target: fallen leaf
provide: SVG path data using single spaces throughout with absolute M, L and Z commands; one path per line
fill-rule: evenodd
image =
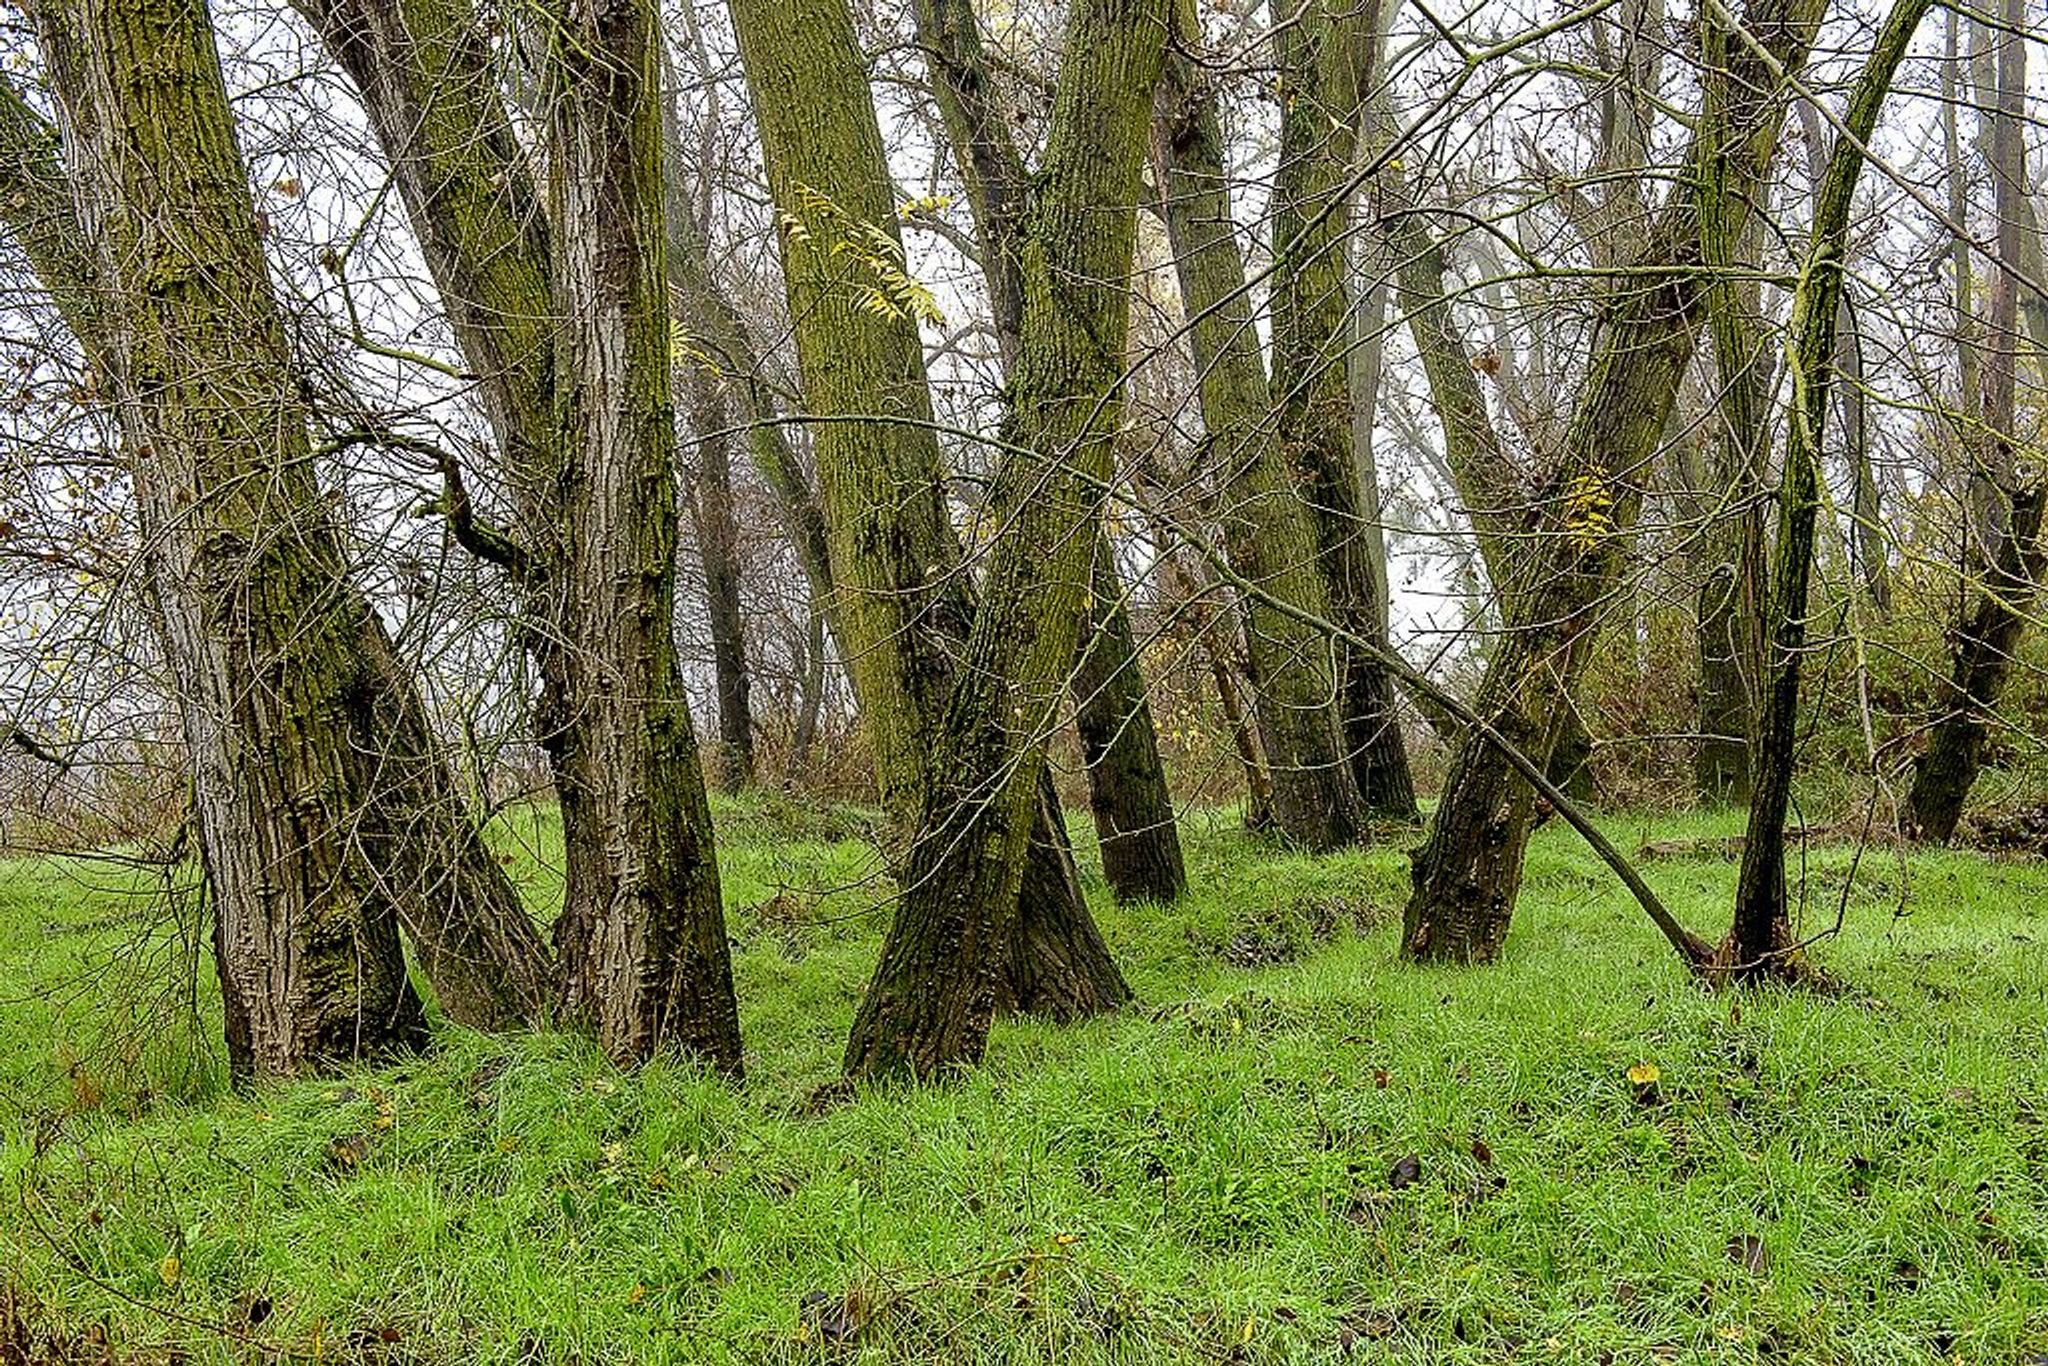
M 1627 1075 L 1629 1082 L 1639 1087 L 1653 1084 L 1659 1081 L 1661 1077 L 1660 1069 L 1654 1064 L 1647 1062 L 1640 1062 L 1628 1068 Z
M 182 1262 L 176 1253 L 168 1253 L 161 1261 L 158 1270 L 161 1281 L 167 1287 L 175 1286 L 182 1275 Z
M 1482 1138 L 1474 1137 L 1471 1146 L 1471 1153 L 1475 1161 L 1484 1166 L 1493 1164 L 1494 1159 L 1494 1152 Z

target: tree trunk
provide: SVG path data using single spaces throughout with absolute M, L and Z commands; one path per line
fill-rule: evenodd
M 729 456 L 730 414 L 716 379 L 695 366 L 685 372 L 696 434 L 691 470 L 692 506 L 709 616 L 720 741 L 718 779 L 725 791 L 737 792 L 753 782 L 754 768 L 750 690 L 740 589 L 738 539 Z
M 1090 804 L 1109 884 L 1119 900 L 1172 901 L 1186 885 L 1170 792 L 1159 760 L 1149 701 L 1105 526 L 1098 539 L 1095 555 L 1109 569 L 1095 571 L 1096 588 L 1112 594 L 1096 601 L 1076 668 L 1073 687 L 1076 727 L 1088 766 Z M 1014 370 L 1020 355 L 1025 295 L 1021 251 L 1025 216 L 1030 206 L 1029 178 L 1001 108 L 994 79 L 985 62 L 973 0 L 918 0 L 912 11 L 933 79 L 934 92 L 971 208 L 1004 371 Z
M 853 1076 L 931 1075 L 980 1060 L 996 999 L 1043 766 L 1045 729 L 1056 714 L 1087 613 L 1100 490 L 1110 476 L 1128 317 L 1127 284 L 1134 248 L 1136 199 L 1147 117 L 1164 49 L 1167 16 L 1163 0 L 1082 0 L 1069 11 L 1066 54 L 1045 155 L 1020 249 L 1025 310 L 1005 443 L 992 500 L 1004 532 L 989 550 L 986 586 L 949 703 L 940 758 L 898 910 L 849 1041 L 846 1068 Z
M 1730 43 L 1730 97 L 1724 120 L 1701 121 L 1641 262 L 1670 270 L 1637 278 L 1607 300 L 1600 345 L 1552 474 L 1533 501 L 1527 585 L 1508 598 L 1511 628 L 1492 657 L 1474 709 L 1515 746 L 1547 761 L 1586 658 L 1603 604 L 1621 575 L 1643 491 L 1636 474 L 1657 446 L 1693 348 L 1695 318 L 1703 292 L 1700 188 L 1711 164 L 1725 177 L 1729 202 L 1746 206 L 1769 164 L 1784 118 L 1783 81 L 1802 67 L 1823 7 L 1819 0 L 1760 0 L 1749 7 L 1750 33 Z M 1412 894 L 1405 915 L 1404 954 L 1418 960 L 1491 961 L 1503 946 L 1519 886 L 1533 808 L 1533 792 L 1496 748 L 1469 733 L 1460 744 L 1428 835 L 1414 857 Z
M 667 289 L 658 20 L 649 0 L 623 0 L 592 6 L 578 0 L 566 8 L 546 65 L 555 271 L 557 416 L 562 456 L 562 559 L 549 583 L 568 642 L 564 692 L 576 708 L 575 723 L 549 735 L 564 812 L 568 891 L 556 931 L 568 1013 L 591 1021 L 612 1058 L 635 1062 L 674 1042 L 729 1074 L 741 1070 L 741 1048 L 710 818 L 674 641 L 677 492 Z
M 1281 83 L 1281 147 L 1274 188 L 1272 310 L 1273 364 L 1271 381 L 1282 457 L 1299 473 L 1310 508 L 1335 620 L 1370 640 L 1382 613 L 1374 595 L 1382 574 L 1371 561 L 1377 541 L 1367 528 L 1352 433 L 1347 367 L 1349 300 L 1346 287 L 1349 216 L 1343 189 L 1354 173 L 1353 155 L 1362 107 L 1361 81 L 1376 63 L 1377 4 L 1348 5 L 1340 18 L 1335 0 L 1284 0 L 1285 17 L 1273 34 Z M 1338 711 L 1355 785 L 1366 813 L 1407 822 L 1419 816 L 1391 682 L 1377 661 L 1348 645 L 1340 652 Z
M 1154 163 L 1194 355 L 1205 435 L 1200 453 L 1218 496 L 1225 551 L 1234 570 L 1313 619 L 1330 618 L 1329 588 L 1316 561 L 1315 525 L 1269 427 L 1267 378 L 1252 320 L 1244 259 L 1231 215 L 1222 130 L 1213 90 L 1200 84 L 1188 44 L 1200 39 L 1191 3 L 1179 0 L 1176 49 L 1170 54 L 1156 105 Z M 1363 817 L 1334 707 L 1339 688 L 1335 643 L 1262 598 L 1246 603 L 1246 654 L 1258 731 L 1265 754 L 1273 823 L 1287 840 L 1314 853 L 1344 847 L 1360 838 Z
M 676 669 L 672 620 L 676 505 L 673 464 L 657 473 L 651 461 L 675 458 L 662 243 L 661 134 L 653 32 L 640 12 L 609 12 L 592 42 L 625 42 L 616 72 L 594 71 L 571 58 L 548 75 L 561 87 L 551 110 L 558 226 L 566 233 L 559 252 L 502 99 L 487 37 L 467 0 L 299 0 L 360 91 L 498 441 L 498 467 L 520 517 L 506 565 L 527 593 L 525 637 L 543 679 L 536 717 L 562 806 L 568 888 L 556 931 L 565 1008 L 594 1026 L 615 1059 L 636 1060 L 672 1037 L 725 1069 L 738 1067 L 739 1049 L 701 772 Z
M 377 816 L 362 827 L 366 844 L 374 842 L 373 866 L 395 869 L 385 880 L 398 898 L 401 922 L 444 1011 L 463 1025 L 487 1030 L 543 1020 L 550 1000 L 545 945 L 495 857 L 479 838 L 420 707 L 414 682 L 379 627 L 361 635 L 361 652 L 377 716 L 366 733 L 350 742 L 363 752 L 382 751 L 375 794 Z M 110 342 L 95 293 L 98 276 L 62 164 L 56 132 L 9 87 L 0 91 L 0 211 L 96 371 L 111 372 Z
M 1952 839 L 1969 792 L 1982 768 L 1984 741 L 2035 600 L 2044 563 L 2039 527 L 2048 484 L 2038 472 L 2018 473 L 2017 386 L 2020 353 L 2019 278 L 2029 259 L 2025 202 L 2028 191 L 2023 128 L 2026 69 L 2023 26 L 2000 34 L 1990 140 L 1996 199 L 1998 271 L 1994 274 L 1981 362 L 1983 378 L 1980 489 L 1988 479 L 1996 512 L 1975 519 L 1981 556 L 1965 559 L 1981 567 L 1982 581 L 1968 597 L 1964 618 L 1953 638 L 1950 675 L 1925 751 L 1917 758 L 1908 800 L 1908 819 L 1917 837 L 1940 844 Z M 2024 25 L 2024 0 L 2005 0 L 2004 15 L 2009 24 Z
M 946 774 L 943 738 L 957 662 L 977 608 L 944 500 L 944 480 L 916 320 L 904 303 L 894 201 L 864 62 L 843 0 L 736 0 L 732 14 L 761 131 L 765 162 L 784 228 L 784 271 L 809 416 L 822 417 L 813 440 L 834 587 L 831 620 L 857 696 L 880 791 L 897 836 L 891 855 L 904 888 L 915 884 L 905 842 L 924 818 L 930 789 Z M 1059 946 L 1055 960 L 1087 963 L 1086 972 L 1037 974 L 1029 963 L 1002 962 L 992 970 L 992 996 L 1025 1007 L 1044 999 L 1033 980 L 1057 981 L 1068 992 L 1056 1014 L 1110 1010 L 1129 997 L 1080 896 L 1057 803 L 1041 795 L 1029 810 L 1028 862 L 1015 921 L 1032 929 L 1003 943 Z M 881 249 L 869 227 L 891 244 Z
M 1092 572 L 1092 620 L 1073 683 L 1077 722 L 1106 879 L 1118 902 L 1171 903 L 1186 890 L 1186 876 L 1171 795 L 1167 787 L 1142 677 L 1136 670 L 1137 650 L 1107 533 L 1097 539 Z
M 1718 964 L 1734 981 L 1800 977 L 1803 972 L 1790 926 L 1785 861 L 1785 831 L 1794 767 L 1809 585 L 1821 491 L 1820 467 L 1843 293 L 1849 221 L 1867 146 L 1895 72 L 1932 0 L 1897 0 L 1851 94 L 1840 136 L 1818 187 L 1810 241 L 1793 302 L 1786 347 L 1793 384 L 1793 402 L 1779 497 L 1779 524 L 1770 612 L 1769 676 L 1756 751 L 1756 780 L 1744 843 L 1731 930 Z M 1708 229 L 1737 217 L 1723 185 L 1709 180 Z M 1726 98 L 1711 76 L 1708 99 Z
M 1775 379 L 1770 346 L 1761 324 L 1760 283 L 1740 276 L 1753 271 L 1760 246 L 1760 219 L 1752 217 L 1741 231 L 1728 218 L 1739 206 L 1709 195 L 1703 217 L 1703 256 L 1709 266 L 1730 276 L 1709 285 L 1709 324 L 1718 383 L 1718 417 L 1709 476 L 1697 502 L 1704 525 L 1696 538 L 1705 563 L 1697 596 L 1700 740 L 1695 755 L 1696 791 L 1707 805 L 1750 802 L 1765 668 L 1764 620 L 1769 588 L 1761 498 L 1770 464 L 1772 433 L 1770 410 Z
M 164 0 L 42 6 L 42 41 L 64 110 L 82 228 L 97 250 L 97 315 L 106 329 L 104 353 L 134 473 L 150 580 L 163 614 L 163 632 L 194 772 L 194 803 L 211 901 L 231 1065 L 238 1075 L 280 1075 L 410 1047 L 424 1038 L 424 1011 L 405 974 L 395 893 L 361 837 L 379 816 L 373 792 L 380 749 L 354 745 L 371 734 L 376 682 L 360 644 L 382 630 L 365 601 L 347 586 L 339 539 L 324 517 L 282 319 L 275 306 L 208 15 L 202 4 Z

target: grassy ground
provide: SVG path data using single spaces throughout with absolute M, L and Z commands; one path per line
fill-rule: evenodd
M 45 863 L 0 869 L 0 1261 L 50 1322 L 136 1348 L 222 1361 L 592 1362 L 1714 1361 L 2035 1363 L 2048 1349 L 2048 867 L 1949 855 L 1814 853 L 1805 866 L 1812 930 L 1846 909 L 1846 932 L 1818 952 L 1851 989 L 1839 999 L 1703 994 L 1566 830 L 1542 832 L 1505 964 L 1485 971 L 1410 970 L 1392 956 L 1405 862 L 1398 849 L 1315 860 L 1283 856 L 1198 813 L 1188 823 L 1196 895 L 1174 909 L 1098 907 L 1143 999 L 1138 1009 L 1078 1028 L 1004 1024 L 985 1070 L 953 1086 L 818 1106 L 878 940 L 881 892 L 857 816 L 753 804 L 719 809 L 751 1075 L 734 1089 L 671 1063 L 623 1076 L 571 1037 L 489 1038 L 446 1029 L 432 1057 L 343 1078 L 224 1095 L 199 1026 L 168 1024 L 160 1008 L 187 995 L 192 947 L 145 913 L 152 888 L 118 869 Z M 1657 862 L 1651 877 L 1693 925 L 1719 932 L 1733 867 L 1705 858 Z M 1615 821 L 1625 845 L 1731 832 L 1728 821 Z M 544 821 L 504 832 L 520 873 L 546 898 Z

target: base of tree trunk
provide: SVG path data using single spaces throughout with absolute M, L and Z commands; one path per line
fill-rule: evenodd
M 1036 821 L 1026 859 L 1009 967 L 998 1002 L 999 1010 L 1069 1021 L 1109 1012 L 1129 1002 L 1133 995 L 1109 951 L 1085 902 L 1071 848 L 1059 823 L 1057 794 L 1048 776 L 1041 789 Z
M 1782 926 L 1774 936 L 1774 947 L 1762 952 L 1741 947 L 1732 932 L 1715 950 L 1711 958 L 1695 964 L 1695 971 L 1712 986 L 1723 988 L 1773 985 L 1831 995 L 1838 993 L 1841 985 L 1821 969 L 1798 947 L 1788 928 Z

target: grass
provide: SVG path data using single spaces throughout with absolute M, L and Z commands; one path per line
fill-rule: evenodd
M 575 1037 L 491 1038 L 443 1028 L 434 1054 L 400 1066 L 232 1095 L 201 1051 L 211 1025 L 148 1028 L 193 956 L 189 936 L 136 919 L 150 889 L 134 874 L 49 861 L 0 869 L 0 1262 L 50 1323 L 139 1352 L 213 1361 L 518 1362 L 2039 1362 L 2048 1341 L 2048 867 L 1944 854 L 1814 852 L 1804 866 L 1816 929 L 1846 906 L 1846 931 L 1818 952 L 1852 990 L 1838 999 L 1702 993 L 1569 831 L 1540 834 L 1506 962 L 1489 970 L 1413 970 L 1393 957 L 1405 861 L 1397 847 L 1316 860 L 1281 854 L 1198 812 L 1187 823 L 1195 894 L 1172 909 L 1097 906 L 1143 1004 L 1078 1028 L 1006 1022 L 982 1071 L 944 1089 L 878 1091 L 820 1106 L 879 936 L 882 892 L 860 816 L 757 801 L 718 808 L 750 1074 L 737 1089 L 673 1062 L 622 1075 Z M 1718 933 L 1732 892 L 1733 866 L 1703 859 L 1657 862 L 1650 877 L 1692 925 Z M 502 834 L 516 870 L 544 899 L 551 830 L 538 814 Z M 1731 833 L 1727 819 L 1614 820 L 1622 843 Z M 1652 1089 L 1628 1080 L 1639 1062 L 1662 1073 Z

